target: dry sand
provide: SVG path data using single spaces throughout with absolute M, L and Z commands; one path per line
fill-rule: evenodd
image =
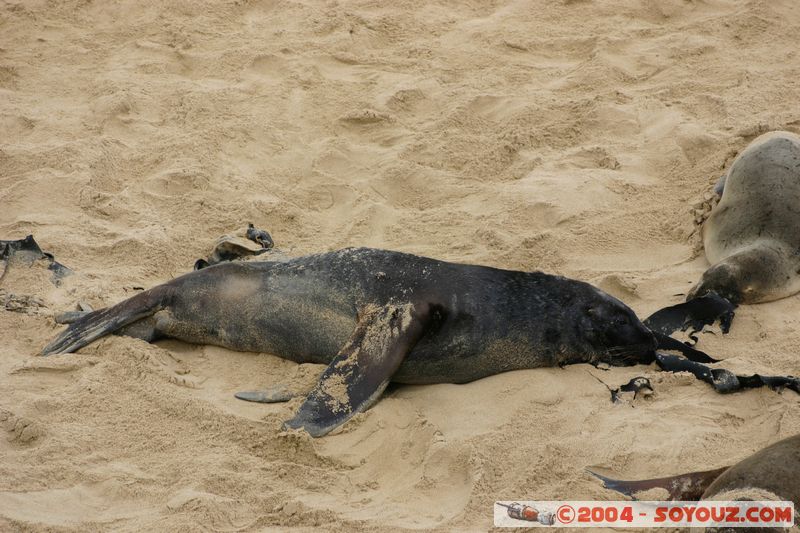
M 283 382 L 313 382 L 321 367 L 289 363 L 273 356 L 167 342 L 154 346 L 126 338 L 107 338 L 75 354 L 44 359 L 35 354 L 59 330 L 50 316 L 84 298 L 99 307 L 187 271 L 220 235 L 251 222 L 270 231 L 279 246 L 295 255 L 360 245 L 397 249 L 450 260 L 563 274 L 596 283 L 644 315 L 678 300 L 706 267 L 691 211 L 740 149 L 766 129 L 800 130 L 800 8 L 794 0 L 465 1 L 177 1 L 5 0 L 0 10 L 0 239 L 30 234 L 78 274 L 54 290 L 41 269 L 10 269 L 1 289 L 36 296 L 47 306 L 30 315 L 0 310 L 0 531 L 254 531 L 278 526 L 346 530 L 422 528 L 487 530 L 496 499 L 615 499 L 583 470 L 588 465 L 607 467 L 629 477 L 662 475 L 729 464 L 776 440 L 800 432 L 800 396 L 761 390 L 721 397 L 701 382 L 639 366 L 602 372 L 586 365 L 514 372 L 467 384 L 397 388 L 337 433 L 318 440 L 278 430 L 299 404 L 261 405 L 236 401 L 232 392 Z M 740 309 L 730 336 L 704 335 L 701 346 L 741 372 L 799 373 L 800 303 L 794 298 Z M 651 399 L 613 407 L 607 390 L 590 373 L 615 387 L 639 374 L 652 378 L 657 392 Z

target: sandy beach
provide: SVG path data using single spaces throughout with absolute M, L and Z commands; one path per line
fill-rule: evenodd
M 251 223 L 270 232 L 278 248 L 295 256 L 353 246 L 386 248 L 453 261 L 564 275 L 593 283 L 630 305 L 640 317 L 681 300 L 707 267 L 694 214 L 737 153 L 762 132 L 778 129 L 800 132 L 800 6 L 790 0 L 349 1 L 281 0 L 169 1 L 5 0 L 0 12 L 0 240 L 34 235 L 40 246 L 76 272 L 55 288 L 45 268 L 9 268 L 0 281 L 0 303 L 15 294 L 37 299 L 25 312 L 0 311 L 0 531 L 485 531 L 491 529 L 494 500 L 619 499 L 584 470 L 592 465 L 632 478 L 656 477 L 729 465 L 778 440 L 800 432 L 800 394 L 763 389 L 723 396 L 688 375 L 665 374 L 654 365 L 600 370 L 588 365 L 510 372 L 463 385 L 392 386 L 376 406 L 323 439 L 280 429 L 302 401 L 268 405 L 240 402 L 232 393 L 280 383 L 312 384 L 325 367 L 214 347 L 109 336 L 72 355 L 43 358 L 36 355 L 59 330 L 52 316 L 83 301 L 102 308 L 191 270 L 221 236 Z M 730 335 L 702 334 L 699 346 L 738 373 L 799 374 L 800 302 L 797 297 L 739 309 Z M 651 379 L 655 395 L 612 405 L 606 385 L 615 388 L 636 375 Z

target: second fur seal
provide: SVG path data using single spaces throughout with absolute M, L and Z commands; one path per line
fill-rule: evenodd
M 680 328 L 697 331 L 719 319 L 723 333 L 727 333 L 737 305 L 766 302 L 790 296 L 800 291 L 800 137 L 784 130 L 764 134 L 755 139 L 736 157 L 729 170 L 720 180 L 715 188 L 715 193 L 722 196 L 701 228 L 705 254 L 711 265 L 688 294 L 684 303 L 662 309 L 644 321 L 653 330 L 666 334 Z
M 605 487 L 635 498 L 639 494 L 654 489 L 666 490 L 668 500 L 686 501 L 703 500 L 730 501 L 791 501 L 797 509 L 800 504 L 800 434 L 777 442 L 749 456 L 732 466 L 674 476 L 634 481 L 617 480 L 599 474 L 589 469 L 588 471 L 603 481 Z M 757 533 L 789 531 L 785 528 L 735 527 L 706 528 L 707 533 Z M 795 522 L 792 531 L 800 530 L 800 517 L 795 510 Z
M 777 131 L 764 134 L 756 139 L 737 157 L 717 188 L 722 197 L 702 227 L 705 252 L 711 266 L 688 295 L 687 301 L 712 291 L 736 304 L 747 304 L 771 301 L 800 292 L 800 137 L 790 132 Z
M 152 341 L 162 338 L 174 338 L 193 343 L 214 344 L 235 350 L 271 353 L 293 361 L 329 364 L 287 427 L 305 429 L 313 436 L 322 436 L 375 403 L 390 381 L 413 384 L 436 383 L 463 383 L 510 370 L 594 362 L 623 365 L 651 362 L 655 355 L 655 337 L 623 303 L 587 283 L 537 272 L 510 271 L 482 266 L 451 263 L 404 253 L 373 249 L 346 249 L 282 262 L 223 263 L 190 273 L 137 295 L 114 306 L 89 313 L 72 324 L 43 350 L 44 354 L 73 352 L 107 334 L 121 333 Z M 275 393 L 244 393 L 238 397 L 259 401 L 281 401 L 289 397 Z

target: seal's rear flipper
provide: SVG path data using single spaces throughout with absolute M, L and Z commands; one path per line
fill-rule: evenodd
M 259 391 L 245 391 L 235 393 L 235 397 L 245 401 L 263 403 L 279 403 L 288 401 L 298 395 L 290 391 L 284 385 L 278 385 Z
M 115 332 L 141 319 L 152 315 L 164 307 L 170 287 L 162 285 L 137 295 L 111 307 L 93 311 L 79 318 L 42 350 L 42 355 L 74 352 L 97 339 Z
M 349 340 L 323 373 L 318 382 L 299 409 L 294 418 L 285 422 L 284 426 L 290 428 L 303 428 L 313 437 L 322 436 L 344 423 L 357 413 L 365 411 L 375 403 L 406 356 L 423 334 L 428 321 L 429 312 L 422 313 L 411 303 L 399 305 L 390 304 L 383 307 L 372 306 L 363 311 L 354 332 Z
M 730 467 L 725 467 L 714 470 L 690 473 L 675 476 L 643 480 L 629 481 L 613 479 L 587 468 L 588 472 L 601 480 L 606 488 L 616 491 L 636 499 L 636 494 L 647 490 L 659 488 L 666 490 L 669 495 L 668 500 L 694 501 L 699 500 L 709 485 Z M 656 499 L 649 496 L 648 499 Z

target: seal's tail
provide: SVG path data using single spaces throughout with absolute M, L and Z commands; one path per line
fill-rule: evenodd
M 97 339 L 112 333 L 136 321 L 151 315 L 165 306 L 168 288 L 162 285 L 132 297 L 120 303 L 110 307 L 97 310 L 79 318 L 45 347 L 42 351 L 42 355 L 74 352 Z

